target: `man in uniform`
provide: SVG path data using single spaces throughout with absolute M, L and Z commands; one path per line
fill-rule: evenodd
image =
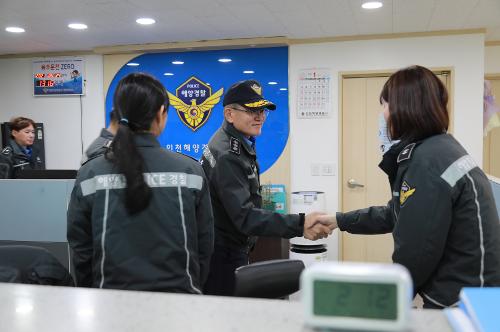
M 287 238 L 302 236 L 314 240 L 328 236 L 332 231 L 328 224 L 320 224 L 317 219 L 321 213 L 283 215 L 278 213 L 262 209 L 262 199 L 260 190 L 259 171 L 255 147 L 255 138 L 261 134 L 262 127 L 267 115 L 267 110 L 275 110 L 276 106 L 271 102 L 263 98 L 261 85 L 257 81 L 247 80 L 235 84 L 229 88 L 223 100 L 224 112 L 224 122 L 217 132 L 213 135 L 203 153 L 201 162 L 208 179 L 215 221 L 215 246 L 208 279 L 204 290 L 206 294 L 219 295 L 234 295 L 234 272 L 236 268 L 248 264 L 248 255 L 254 244 L 257 236 L 271 236 Z
M 116 120 L 114 109 L 110 113 L 110 123 L 108 127 L 101 129 L 100 135 L 91 143 L 85 152 L 82 158 L 81 163 L 82 165 L 89 160 L 94 158 L 105 153 L 110 146 L 119 126 L 117 119 Z

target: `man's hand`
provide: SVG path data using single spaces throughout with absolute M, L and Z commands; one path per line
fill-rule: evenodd
M 303 234 L 305 238 L 314 241 L 320 239 L 326 238 L 328 235 L 332 234 L 333 230 L 337 227 L 337 223 L 335 217 L 331 215 L 327 215 L 323 213 L 317 212 L 313 212 L 305 216 L 304 228 L 304 232 Z

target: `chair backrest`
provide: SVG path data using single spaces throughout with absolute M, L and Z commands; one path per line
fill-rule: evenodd
M 305 267 L 303 262 L 299 260 L 279 259 L 281 260 L 272 260 L 255 263 L 245 266 L 239 267 L 235 272 L 235 296 L 261 298 L 283 298 L 299 290 L 300 284 L 300 275 Z
M 31 284 L 49 285 L 70 286 L 74 286 L 74 281 L 66 268 L 47 250 L 40 247 L 20 245 L 5 245 L 0 247 L 0 282 L 9 282 Z

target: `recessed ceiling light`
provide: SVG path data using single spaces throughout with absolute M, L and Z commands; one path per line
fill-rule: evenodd
M 156 21 L 154 19 L 150 18 L 138 18 L 136 21 L 136 23 L 143 25 L 150 25 L 155 23 Z
M 271 81 L 267 83 L 270 85 L 274 85 L 278 84 L 278 83 L 274 81 Z
M 88 28 L 89 27 L 85 24 L 81 23 L 70 23 L 72 24 L 68 24 L 68 27 L 72 29 L 79 30 L 84 30 Z
M 170 72 L 166 72 L 162 75 L 167 76 L 173 76 L 174 74 Z
M 232 61 L 232 59 L 228 58 L 221 58 L 217 60 L 222 63 L 227 63 Z
M 367 1 L 363 3 L 362 6 L 363 9 L 377 9 L 382 7 L 383 5 L 383 3 L 379 1 Z
M 181 65 L 185 63 L 183 61 L 175 60 L 176 61 L 172 61 L 172 64 L 177 65 Z
M 246 74 L 254 74 L 254 71 L 252 70 L 244 70 L 243 73 Z
M 287 88 L 280 88 L 279 90 L 283 91 L 287 91 Z
M 8 32 L 15 33 L 21 33 L 25 32 L 25 29 L 24 29 L 20 27 L 8 27 L 4 29 Z
M 127 66 L 136 67 L 134 66 L 138 66 L 141 64 L 138 63 L 131 62 L 127 63 Z

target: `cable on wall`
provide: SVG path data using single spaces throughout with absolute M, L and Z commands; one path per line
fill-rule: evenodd
M 84 150 L 83 133 L 83 110 L 82 97 L 80 94 L 79 98 L 80 104 L 80 127 L 81 145 L 81 153 L 83 156 Z

